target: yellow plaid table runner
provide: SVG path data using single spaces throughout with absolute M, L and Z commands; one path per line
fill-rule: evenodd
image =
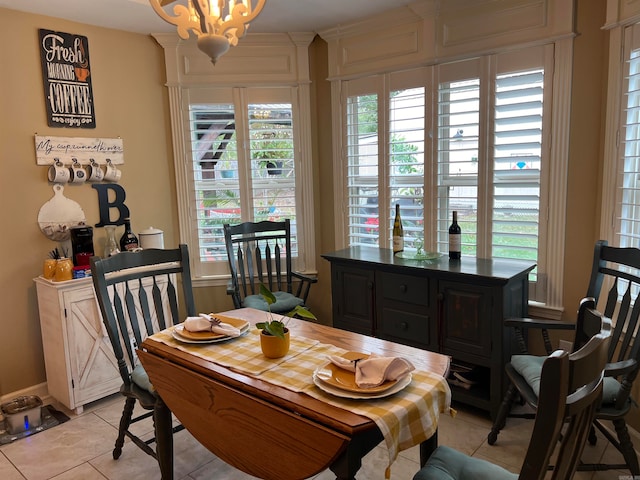
M 278 359 L 267 359 L 262 353 L 259 341 L 259 331 L 255 329 L 250 330 L 247 334 L 229 341 L 209 344 L 197 344 L 183 343 L 174 339 L 171 332 L 174 327 L 171 327 L 149 337 L 149 338 L 166 344 L 199 357 L 248 375 L 259 376 L 265 372 L 319 343 L 318 341 L 301 338 L 290 338 L 290 351 L 285 357 Z
M 438 375 L 423 371 L 414 371 L 411 383 L 401 391 L 387 398 L 360 400 L 337 397 L 326 393 L 314 385 L 312 377 L 314 371 L 328 362 L 327 355 L 343 355 L 347 350 L 302 337 L 292 337 L 290 353 L 280 359 L 268 359 L 262 355 L 258 337 L 260 331 L 252 330 L 246 335 L 228 342 L 198 345 L 181 343 L 173 338 L 170 328 L 153 335 L 149 338 L 242 373 L 248 374 L 295 392 L 301 392 L 330 404 L 369 418 L 379 427 L 384 437 L 389 455 L 389 466 L 395 461 L 399 452 L 414 446 L 429 438 L 436 432 L 439 414 L 450 412 L 451 392 L 445 379 Z

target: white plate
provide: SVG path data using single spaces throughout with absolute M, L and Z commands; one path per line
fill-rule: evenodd
M 223 336 L 214 338 L 198 340 L 194 340 L 185 338 L 181 336 L 175 331 L 177 327 L 173 329 L 172 328 L 171 333 L 174 339 L 182 343 L 193 344 L 208 344 L 222 342 L 230 340 L 238 337 Z M 242 328 L 240 336 L 244 335 L 249 331 L 249 326 L 248 324 Z
M 412 374 L 410 373 L 398 380 L 396 384 L 391 388 L 382 392 L 369 394 L 352 392 L 335 388 L 327 384 L 317 377 L 316 372 L 312 376 L 314 384 L 319 388 L 325 392 L 338 397 L 353 399 L 371 399 L 384 398 L 392 395 L 402 390 L 411 383 L 412 378 Z

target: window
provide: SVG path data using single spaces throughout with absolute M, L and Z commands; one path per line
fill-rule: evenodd
M 228 275 L 227 258 L 224 240 L 223 225 L 247 221 L 280 220 L 286 218 L 291 219 L 293 256 L 298 260 L 296 268 L 304 268 L 304 259 L 296 257 L 304 237 L 298 222 L 301 196 L 296 193 L 299 166 L 297 122 L 297 111 L 292 90 L 287 88 L 234 89 L 220 88 L 216 89 L 190 89 L 183 99 L 184 130 L 189 139 L 185 146 L 189 162 L 185 170 L 189 183 L 194 186 L 187 191 L 190 230 L 193 234 L 190 247 L 196 278 Z
M 462 253 L 467 256 L 530 260 L 539 264 L 530 277 L 532 299 L 545 301 L 545 289 L 536 287 L 539 273 L 546 271 L 545 256 L 540 254 L 546 247 L 544 212 L 547 204 L 543 182 L 549 159 L 548 148 L 544 144 L 545 115 L 552 111 L 549 85 L 553 75 L 552 46 L 544 46 L 345 82 L 345 118 L 347 154 L 346 200 L 349 204 L 347 245 L 375 245 L 391 248 L 394 205 L 400 204 L 405 234 L 405 249 L 412 251 L 416 240 L 423 241 L 427 250 L 444 252 L 448 251 L 448 228 L 455 210 L 462 230 Z
M 621 119 L 623 131 L 620 153 L 621 157 L 618 165 L 618 174 L 616 210 L 616 232 L 618 239 L 618 245 L 622 247 L 640 247 L 640 24 L 628 27 L 625 36 L 624 96 L 622 100 Z

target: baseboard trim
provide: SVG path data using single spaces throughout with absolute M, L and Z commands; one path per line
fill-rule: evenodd
M 56 400 L 49 395 L 46 381 L 45 383 L 38 384 L 24 389 L 0 396 L 0 403 L 5 403 L 10 401 L 18 397 L 23 396 L 29 396 L 34 395 L 39 397 L 42 401 L 44 405 L 50 404 L 52 402 Z

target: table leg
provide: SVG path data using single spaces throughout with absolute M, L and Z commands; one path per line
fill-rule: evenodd
M 429 458 L 434 452 L 438 445 L 438 441 L 437 437 L 438 431 L 437 433 L 437 429 L 434 434 L 429 438 L 420 444 L 420 463 L 421 467 L 424 467 L 426 463 Z
M 173 469 L 174 465 L 173 456 L 173 442 L 172 419 L 172 415 L 169 409 L 159 397 L 154 410 L 153 418 L 156 441 L 156 453 L 161 473 L 161 480 L 173 480 Z
M 379 429 L 375 429 L 358 435 L 353 437 L 346 449 L 329 468 L 336 476 L 336 480 L 355 480 L 355 475 L 360 468 L 362 458 L 384 439 Z

